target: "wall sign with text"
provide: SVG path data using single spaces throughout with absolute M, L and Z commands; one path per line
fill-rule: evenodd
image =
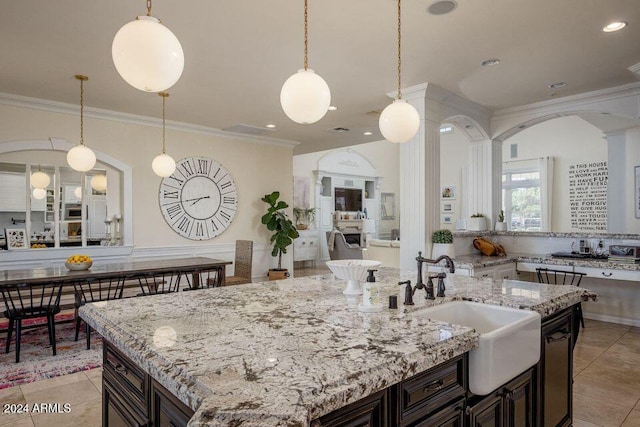
M 607 232 L 607 194 L 608 170 L 607 161 L 598 161 L 596 162 L 588 162 L 570 165 L 568 173 L 569 181 L 569 200 L 571 220 L 571 226 L 574 230 L 585 231 L 594 231 Z

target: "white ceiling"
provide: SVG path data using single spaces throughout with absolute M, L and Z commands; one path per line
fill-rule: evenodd
M 314 125 L 299 125 L 290 121 L 280 109 L 279 94 L 282 83 L 302 65 L 303 41 L 302 0 L 186 0 L 182 1 L 154 0 L 152 13 L 177 35 L 185 51 L 185 70 L 167 102 L 168 119 L 221 129 L 240 124 L 262 127 L 273 122 L 278 128 L 267 136 L 301 142 L 294 152 L 303 153 L 382 139 L 377 127 L 377 115 L 366 113 L 384 108 L 389 101 L 385 94 L 394 90 L 396 70 L 396 4 L 394 0 L 309 0 L 310 67 L 327 80 L 332 92 L 332 103 L 339 108 Z M 624 84 L 638 80 L 627 68 L 640 62 L 640 0 L 458 0 L 459 7 L 448 15 L 434 16 L 424 11 L 434 0 L 403 0 L 403 87 L 431 82 L 485 106 L 498 109 L 549 99 L 547 84 L 562 81 L 569 85 L 557 91 L 557 97 Z M 161 116 L 161 100 L 157 95 L 140 92 L 121 80 L 111 60 L 111 40 L 121 25 L 146 12 L 144 0 L 89 1 L 85 0 L 1 0 L 0 17 L 0 92 L 78 104 L 79 88 L 73 74 L 87 74 L 91 80 L 85 85 L 86 106 L 156 117 Z M 630 25 L 620 32 L 605 34 L 600 29 L 613 20 L 626 20 Z M 492 67 L 480 67 L 481 60 L 498 57 L 502 64 Z M 352 129 L 344 134 L 326 131 L 336 126 Z M 370 137 L 362 134 L 367 130 L 374 132 Z

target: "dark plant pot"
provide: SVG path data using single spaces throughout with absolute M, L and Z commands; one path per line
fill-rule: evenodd
M 289 277 L 290 275 L 288 271 L 288 269 L 269 269 L 268 276 L 269 280 L 283 280 Z

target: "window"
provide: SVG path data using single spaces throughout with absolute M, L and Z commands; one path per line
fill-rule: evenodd
M 509 230 L 518 231 L 540 231 L 542 226 L 541 186 L 540 172 L 537 166 L 525 169 L 511 170 L 505 165 L 503 168 L 502 183 L 502 193 L 503 209 L 505 213 L 505 221 L 507 222 Z

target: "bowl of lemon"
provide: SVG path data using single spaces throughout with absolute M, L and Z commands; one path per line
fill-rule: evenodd
M 92 260 L 89 256 L 85 255 L 72 255 L 66 260 L 65 265 L 68 270 L 77 271 L 88 270 L 93 264 Z

